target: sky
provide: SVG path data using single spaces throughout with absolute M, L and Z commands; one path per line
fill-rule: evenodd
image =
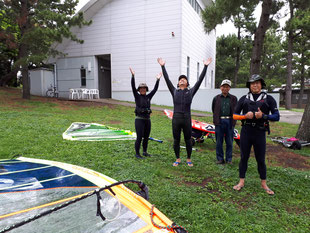
M 230 34 L 235 34 L 237 33 L 237 29 L 236 29 L 231 21 L 229 21 L 225 23 L 217 26 L 216 29 L 216 36 L 218 37 L 222 35 L 224 35 L 226 36 Z M 256 8 L 254 14 L 254 15 L 257 20 L 257 24 L 260 17 L 261 11 L 261 4 L 259 4 Z M 79 4 L 77 6 L 77 11 L 83 7 L 89 0 L 79 0 Z M 287 18 L 288 17 L 283 17 L 285 18 L 280 19 L 280 25 L 283 27 Z M 283 16 L 286 12 L 287 14 L 287 9 L 284 8 L 281 12 L 281 13 Z

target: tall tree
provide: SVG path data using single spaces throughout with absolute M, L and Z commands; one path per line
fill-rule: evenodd
M 286 109 L 290 109 L 292 108 L 291 104 L 292 90 L 292 74 L 293 51 L 294 40 L 298 37 L 300 33 L 300 29 L 296 26 L 296 21 L 297 19 L 297 22 L 300 15 L 298 17 L 296 13 L 299 9 L 299 11 L 303 11 L 309 9 L 310 5 L 309 1 L 307 0 L 288 0 L 289 6 L 289 13 L 290 17 L 288 21 L 287 22 L 285 29 L 287 32 L 287 45 L 288 43 L 287 50 L 288 51 L 287 58 L 287 77 L 285 93 L 285 105 Z
M 304 111 L 303 116 L 296 135 L 296 138 L 310 142 L 310 129 L 309 131 L 310 125 L 310 99 L 308 99 L 308 102 Z
M 264 40 L 265 34 L 267 30 L 273 22 L 272 17 L 283 5 L 281 1 L 263 0 L 260 1 L 256 0 L 237 0 L 233 1 L 227 0 L 216 0 L 213 2 L 203 11 L 203 20 L 206 32 L 208 32 L 214 29 L 217 25 L 227 21 L 233 16 L 235 16 L 240 13 L 240 9 L 244 8 L 252 4 L 256 5 L 260 2 L 262 2 L 262 12 L 260 18 L 259 23 L 255 31 L 254 36 L 253 46 L 251 58 L 250 71 L 251 74 L 260 73 L 261 53 Z
M 286 73 L 286 64 L 287 60 L 285 58 L 287 53 L 282 42 L 283 38 L 282 33 L 277 30 L 279 25 L 275 24 L 266 32 L 262 53 L 261 72 L 260 71 L 261 76 L 265 79 L 267 87 L 270 91 L 274 86 L 278 87 L 285 83 L 286 79 L 285 75 Z
M 4 11 L 4 17 L 10 19 L 13 24 L 17 24 L 20 37 L 14 37 L 13 43 L 17 46 L 17 59 L 14 64 L 13 73 L 18 69 L 20 69 L 22 74 L 23 92 L 23 98 L 30 99 L 30 85 L 28 73 L 28 66 L 35 64 L 41 64 L 44 59 L 51 55 L 55 55 L 61 53 L 53 48 L 52 44 L 56 42 L 60 43 L 63 38 L 68 38 L 79 43 L 83 42 L 76 37 L 70 30 L 71 27 L 78 26 L 87 25 L 91 22 L 84 21 L 82 13 L 75 15 L 75 8 L 79 0 L 9 0 L 0 3 Z M 6 35 L 10 35 L 11 31 L 5 30 Z M 5 82 L 0 83 L 4 86 Z
M 296 30 L 298 36 L 294 40 L 294 49 L 293 64 L 295 64 L 294 70 L 294 74 L 293 76 L 294 82 L 300 83 L 300 91 L 298 99 L 297 107 L 302 109 L 302 103 L 305 86 L 305 80 L 307 76 L 309 80 L 309 75 L 310 71 L 306 68 L 310 66 L 310 8 L 306 9 L 300 9 L 296 11 L 296 16 L 292 22 L 293 26 Z
M 237 87 L 238 79 L 238 74 L 240 66 L 240 58 L 242 50 L 242 48 L 241 48 L 243 44 L 242 42 L 243 38 L 246 38 L 254 33 L 256 28 L 255 21 L 253 14 L 255 8 L 255 4 L 251 3 L 253 4 L 250 4 L 245 7 L 240 7 L 239 13 L 235 16 L 234 16 L 232 20 L 234 24 L 234 25 L 237 29 L 237 38 L 239 43 L 238 43 L 236 47 L 235 58 L 235 65 L 234 76 L 233 87 Z
M 0 61 L 1 59 L 0 68 L 0 87 L 2 82 L 7 83 L 9 80 L 14 79 L 13 82 L 16 82 L 16 74 L 17 70 L 16 69 L 15 75 L 10 71 L 12 71 L 12 65 L 17 58 L 17 46 L 14 42 L 19 36 L 19 31 L 17 25 L 9 18 L 7 18 L 3 8 L 4 3 L 0 2 L 0 15 Z M 7 75 L 10 74 L 11 73 L 11 75 Z M 11 33 L 6 33 L 9 32 Z

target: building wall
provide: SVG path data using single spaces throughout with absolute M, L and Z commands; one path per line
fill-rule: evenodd
M 80 72 L 82 67 L 86 69 L 86 86 L 83 88 L 98 88 L 98 83 L 97 79 L 98 77 L 97 72 L 95 68 L 95 60 L 93 56 L 86 56 L 82 57 L 74 57 L 62 58 L 58 59 L 56 63 L 57 69 L 57 86 L 59 94 L 59 97 L 65 98 L 69 98 L 69 88 L 81 88 L 81 76 Z
M 93 23 L 89 26 L 83 27 L 77 34 L 78 37 L 84 40 L 84 44 L 78 44 L 74 42 L 69 43 L 64 52 L 68 54 L 67 57 L 84 57 L 106 54 L 111 54 L 111 59 L 112 91 L 130 90 L 130 77 L 129 66 L 133 68 L 136 72 L 136 79 L 137 83 L 146 82 L 151 86 L 155 84 L 155 77 L 161 70 L 156 60 L 159 56 L 167 60 L 167 65 L 171 70 L 170 74 L 174 77 L 180 73 L 180 63 L 181 39 L 181 2 L 178 0 L 119 0 L 115 0 L 107 3 L 92 19 Z M 161 83 L 160 89 L 166 88 L 165 84 Z M 173 37 L 171 32 L 174 32 L 177 36 Z M 94 81 L 98 74 L 94 73 Z M 82 64 L 76 64 L 77 69 Z
M 212 112 L 212 101 L 214 97 L 215 96 L 221 93 L 220 89 L 200 89 L 196 94 L 192 102 L 191 109 L 194 110 L 205 111 Z M 169 91 L 167 90 L 158 90 L 152 99 L 151 104 L 161 105 L 168 106 L 173 106 L 173 103 L 171 95 Z M 116 99 L 127 101 L 131 101 L 134 102 L 134 98 L 132 92 L 128 91 L 123 91 L 119 92 L 115 92 L 114 94 Z M 248 89 L 246 88 L 231 88 L 230 93 L 234 95 L 239 99 L 244 95 L 248 94 Z M 269 95 L 273 96 L 277 102 L 277 106 L 279 107 L 280 97 L 279 93 L 270 93 Z
M 203 67 L 202 60 L 213 55 L 213 62 L 210 66 L 207 74 L 208 80 L 202 84 L 202 88 L 206 86 L 208 88 L 212 87 L 211 73 L 215 65 L 215 34 L 208 35 L 204 33 L 200 17 L 186 0 L 110 0 L 104 0 L 101 5 L 106 4 L 100 10 L 89 7 L 85 13 L 96 10 L 96 14 L 91 17 L 92 24 L 76 31 L 77 37 L 85 41 L 82 45 L 71 41 L 64 47 L 63 52 L 68 55 L 64 58 L 58 59 L 57 63 L 58 85 L 61 98 L 69 95 L 69 88 L 75 88 L 80 87 L 80 70 L 81 66 L 87 67 L 90 62 L 91 71 L 87 72 L 87 88 L 98 88 L 98 66 L 96 56 L 107 54 L 111 54 L 112 98 L 116 98 L 115 92 L 130 91 L 130 77 L 129 66 L 135 70 L 137 86 L 140 82 L 145 82 L 151 87 L 156 83 L 155 75 L 162 71 L 156 60 L 159 56 L 165 60 L 170 79 L 176 86 L 178 76 L 186 71 L 186 57 L 191 56 L 191 76 L 196 82 L 197 70 L 197 62 L 200 62 L 200 73 Z M 166 90 L 166 82 L 161 82 L 158 90 Z M 202 1 L 198 0 L 203 8 Z
M 190 73 L 189 78 L 191 86 L 196 82 L 198 77 L 197 73 L 200 74 L 204 66 L 202 61 L 210 57 L 214 58 L 212 62 L 209 66 L 205 79 L 201 86 L 202 89 L 207 88 L 214 88 L 215 80 L 215 63 L 216 41 L 215 30 L 209 33 L 205 33 L 201 17 L 195 10 L 191 3 L 193 3 L 193 0 L 182 0 L 182 44 L 181 48 L 182 53 L 181 57 L 182 71 L 181 69 L 182 74 L 187 74 L 187 60 L 189 57 L 190 65 Z M 196 0 L 202 9 L 206 8 L 202 1 Z M 197 64 L 199 62 L 199 70 Z

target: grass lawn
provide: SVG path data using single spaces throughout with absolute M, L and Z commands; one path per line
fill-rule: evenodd
M 67 141 L 62 139 L 62 133 L 69 127 L 72 122 L 95 122 L 134 131 L 134 108 L 115 105 L 106 105 L 95 103 L 69 101 L 34 97 L 30 100 L 21 100 L 21 93 L 16 89 L 8 89 L 0 88 L 0 159 L 6 159 L 18 154 L 28 157 L 59 161 L 78 165 L 95 170 L 118 180 L 134 179 L 143 181 L 150 189 L 150 201 L 167 216 L 178 224 L 183 226 L 190 232 L 198 233 L 217 232 L 310 232 L 310 148 L 304 148 L 300 151 L 293 151 L 273 142 L 268 138 L 267 155 L 267 162 L 268 184 L 275 192 L 275 196 L 268 196 L 261 188 L 255 160 L 252 155 L 249 161 L 246 184 L 242 191 L 238 192 L 231 189 L 238 181 L 239 148 L 234 144 L 233 165 L 215 165 L 215 143 L 210 139 L 195 146 L 199 151 L 193 151 L 192 159 L 195 167 L 190 168 L 185 164 L 186 154 L 184 148 L 181 154 L 182 162 L 178 167 L 171 166 L 175 159 L 172 146 L 173 142 L 172 138 L 171 121 L 161 111 L 153 111 L 152 118 L 152 137 L 164 140 L 162 144 L 153 141 L 149 141 L 149 152 L 155 156 L 141 161 L 134 158 L 134 141 L 92 142 L 85 142 Z M 298 126 L 284 123 L 271 123 L 271 136 L 295 136 Z M 194 117 L 203 121 L 212 122 L 210 117 Z

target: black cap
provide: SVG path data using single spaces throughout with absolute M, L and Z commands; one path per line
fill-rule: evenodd
M 246 84 L 246 87 L 250 88 L 250 83 L 252 83 L 256 81 L 259 81 L 260 79 L 262 86 L 263 89 L 264 87 L 265 89 L 266 85 L 263 78 L 261 76 L 257 74 L 253 74 L 249 79 Z
M 185 78 L 188 83 L 188 80 L 186 75 L 180 75 L 178 79 L 179 81 L 184 78 L 184 80 Z

